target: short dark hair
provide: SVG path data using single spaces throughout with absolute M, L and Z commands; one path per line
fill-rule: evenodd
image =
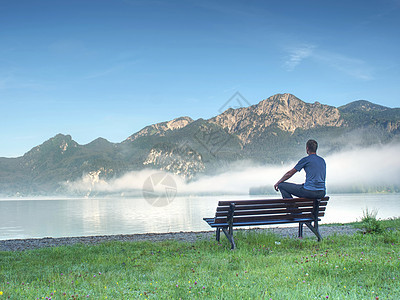
M 318 143 L 314 140 L 311 139 L 307 141 L 306 146 L 308 150 L 308 151 L 312 152 L 316 152 L 318 147 Z

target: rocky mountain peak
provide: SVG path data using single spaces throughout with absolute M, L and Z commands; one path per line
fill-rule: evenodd
M 186 117 L 180 117 L 167 122 L 166 121 L 166 126 L 169 130 L 173 130 L 180 129 L 186 126 L 192 122 L 194 121 L 189 117 L 185 116 Z
M 152 135 L 157 136 L 164 136 L 167 131 L 171 131 L 180 129 L 184 127 L 193 122 L 193 121 L 194 120 L 189 117 L 185 116 L 184 117 L 180 117 L 169 121 L 159 123 L 147 126 L 138 132 L 132 135 L 125 140 L 128 141 L 132 142 L 138 138 L 144 136 L 148 136 Z
M 268 114 L 272 112 L 285 112 L 288 114 L 295 109 L 304 104 L 305 103 L 293 95 L 285 93 L 286 94 L 277 94 L 270 97 L 262 101 L 256 105 L 257 109 L 255 110 L 259 115 L 264 114 Z
M 226 129 L 230 133 L 236 133 L 245 144 L 250 143 L 255 132 L 263 132 L 269 127 L 274 126 L 284 131 L 292 133 L 297 129 L 308 129 L 320 126 L 329 126 L 338 127 L 342 125 L 343 121 L 340 117 L 340 113 L 338 109 L 332 106 L 320 104 L 319 102 L 307 103 L 290 94 L 287 93 L 283 94 L 277 94 L 270 97 L 253 106 L 228 110 L 221 114 L 209 120 L 219 125 Z

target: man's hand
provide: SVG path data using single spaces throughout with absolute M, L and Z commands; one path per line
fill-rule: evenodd
M 292 177 L 297 171 L 294 167 L 293 169 L 292 169 L 285 173 L 281 179 L 274 185 L 274 189 L 277 191 L 279 191 L 278 185 L 282 182 L 283 182 Z

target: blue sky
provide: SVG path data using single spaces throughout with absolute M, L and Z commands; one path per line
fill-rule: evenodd
M 206 119 L 216 115 L 227 100 L 238 90 L 252 105 L 276 93 L 292 93 L 304 101 L 339 106 L 355 100 L 363 99 L 390 107 L 399 107 L 400 75 L 400 0 L 354 1 L 331 0 L 261 1 L 223 1 L 207 0 L 197 1 L 71 0 L 38 0 L 34 1 L 0 0 L 0 157 L 17 157 L 59 133 L 70 134 L 79 144 L 86 144 L 100 136 L 114 142 L 120 142 L 147 125 L 183 116 Z

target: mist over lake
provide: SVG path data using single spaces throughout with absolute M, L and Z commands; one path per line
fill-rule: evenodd
M 400 143 L 391 143 L 386 145 L 375 145 L 367 147 L 349 146 L 343 151 L 328 154 L 324 156 L 327 166 L 327 193 L 333 193 L 400 192 L 400 156 Z M 254 190 L 253 194 L 274 194 L 273 186 L 283 173 L 294 167 L 296 161 L 290 160 L 280 164 L 262 164 L 249 160 L 233 162 L 211 175 L 199 175 L 195 179 L 187 181 L 180 176 L 168 172 L 176 185 L 178 195 L 202 195 L 235 194 L 242 195 Z M 66 186 L 68 191 L 81 195 L 91 196 L 113 194 L 122 195 L 133 194 L 137 196 L 142 194 L 143 184 L 151 176 L 159 171 L 152 169 L 129 172 L 121 176 L 110 179 L 106 179 L 84 176 L 78 180 L 69 182 Z M 289 181 L 296 183 L 303 183 L 305 179 L 305 172 L 303 171 L 295 174 Z M 298 158 L 307 154 L 301 153 Z

